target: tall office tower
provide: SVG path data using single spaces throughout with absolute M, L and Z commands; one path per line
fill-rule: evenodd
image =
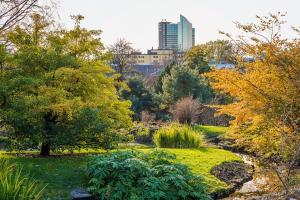
M 192 24 L 182 15 L 180 15 L 180 22 L 178 22 L 178 50 L 181 51 L 185 51 L 189 49 L 193 46 L 193 35 L 195 35 L 195 33 L 193 34 L 194 31 L 193 30 Z
M 184 16 L 180 15 L 180 22 L 176 23 L 167 22 L 166 20 L 159 22 L 159 49 L 171 49 L 176 51 L 180 51 L 182 52 L 187 50 L 193 46 L 195 45 L 195 30 L 192 26 L 192 25 Z
M 192 46 L 195 46 L 195 28 L 192 28 Z
M 178 35 L 178 28 L 177 24 L 172 23 L 165 20 L 161 21 L 163 22 L 159 22 L 159 49 L 168 49 L 177 50 L 178 48 L 178 41 L 177 43 Z

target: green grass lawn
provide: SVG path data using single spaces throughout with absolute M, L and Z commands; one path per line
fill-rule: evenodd
M 222 135 L 226 133 L 228 129 L 228 127 L 216 126 L 208 126 L 198 125 L 193 127 L 195 128 L 193 129 L 198 130 L 204 133 L 207 138 L 218 137 L 216 136 Z
M 218 179 L 214 176 L 210 174 L 210 171 L 213 166 L 220 164 L 225 161 L 241 160 L 238 156 L 228 151 L 220 149 L 208 147 L 207 148 L 195 149 L 165 149 L 176 155 L 176 161 L 186 165 L 196 174 L 203 176 L 204 181 L 208 186 L 209 193 L 210 192 L 220 189 L 228 188 L 226 184 Z
M 28 172 L 33 177 L 40 183 L 47 185 L 46 191 L 47 195 L 51 196 L 51 200 L 70 199 L 69 192 L 70 194 L 71 189 L 82 186 L 86 183 L 85 174 L 90 157 L 89 155 L 83 154 L 77 154 L 73 156 L 68 156 L 44 158 L 37 158 L 25 156 L 18 156 L 8 153 L 2 153 L 0 156 L 10 160 L 19 164 L 23 167 L 24 172 Z M 227 151 L 208 147 L 209 148 L 193 149 L 164 149 L 175 154 L 177 158 L 176 161 L 186 165 L 195 173 L 203 176 L 205 182 L 208 186 L 210 192 L 217 189 L 226 188 L 226 184 L 210 174 L 209 172 L 212 167 L 225 161 L 235 160 L 239 160 L 239 157 L 232 153 Z M 141 149 L 144 151 L 149 151 L 149 149 Z M 104 151 L 99 151 L 96 153 L 104 153 Z

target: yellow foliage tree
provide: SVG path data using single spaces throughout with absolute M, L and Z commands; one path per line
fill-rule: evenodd
M 233 40 L 239 49 L 236 68 L 232 69 L 216 69 L 206 74 L 213 82 L 212 85 L 214 88 L 232 96 L 235 100 L 232 104 L 221 106 L 221 112 L 229 114 L 235 117 L 232 123 L 230 135 L 234 137 L 236 141 L 245 145 L 250 149 L 260 153 L 265 156 L 279 156 L 284 160 L 292 160 L 300 154 L 300 57 L 300 49 L 299 30 L 292 28 L 298 36 L 294 39 L 287 39 L 282 37 L 281 32 L 281 28 L 284 23 L 282 19 L 286 14 L 278 13 L 263 17 L 257 16 L 258 22 L 245 25 L 236 22 L 236 27 L 244 33 L 236 38 L 229 34 L 223 32 L 226 36 Z

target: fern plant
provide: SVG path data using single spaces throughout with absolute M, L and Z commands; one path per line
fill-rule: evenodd
M 194 175 L 185 165 L 174 163 L 175 156 L 164 151 L 155 150 L 147 154 L 139 151 L 125 151 L 112 153 L 108 155 L 103 155 L 95 157 L 91 164 L 88 172 L 89 178 L 88 190 L 97 197 L 104 200 L 108 199 L 111 200 L 123 199 L 134 200 L 146 200 L 161 199 L 165 200 L 188 199 L 209 199 L 208 195 L 205 192 L 205 187 L 201 177 Z

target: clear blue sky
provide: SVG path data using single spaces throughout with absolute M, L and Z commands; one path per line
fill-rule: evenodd
M 300 26 L 300 0 L 60 0 L 58 3 L 58 8 L 61 24 L 68 28 L 72 27 L 72 22 L 69 17 L 71 14 L 83 14 L 86 18 L 82 25 L 88 28 L 99 29 L 103 30 L 102 39 L 105 45 L 109 45 L 115 42 L 119 38 L 124 38 L 130 41 L 136 49 L 144 51 L 152 47 L 157 48 L 158 44 L 158 22 L 165 19 L 176 23 L 179 19 L 179 14 L 182 14 L 190 20 L 196 29 L 196 43 L 203 43 L 212 40 L 220 39 L 221 37 L 218 33 L 219 30 L 235 34 L 236 30 L 232 22 L 234 21 L 245 22 L 253 22 L 255 15 L 265 15 L 271 12 L 275 12 L 280 11 L 288 13 L 287 20 L 289 25 L 293 25 Z M 286 29 L 286 35 L 292 35 Z

